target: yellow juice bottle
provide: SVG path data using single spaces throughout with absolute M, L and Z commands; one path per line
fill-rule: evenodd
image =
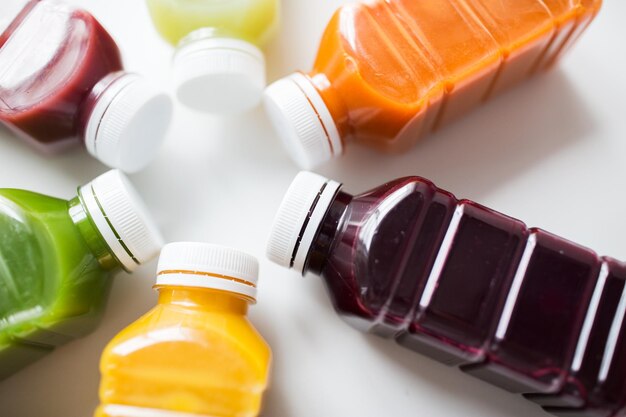
M 197 110 L 216 113 L 234 113 L 246 110 L 259 104 L 266 81 L 264 55 L 260 48 L 267 42 L 276 31 L 280 14 L 279 0 L 147 0 L 147 4 L 155 26 L 164 39 L 176 47 L 174 59 L 174 78 L 177 96 L 182 103 Z
M 258 264 L 254 257 L 233 249 L 199 243 L 174 243 L 164 246 L 159 262 L 156 288 L 159 292 L 158 305 L 115 337 L 105 349 L 101 361 L 100 405 L 95 413 L 95 417 L 253 417 L 259 414 L 263 394 L 267 386 L 271 356 L 271 350 L 246 317 L 248 305 L 255 302 Z

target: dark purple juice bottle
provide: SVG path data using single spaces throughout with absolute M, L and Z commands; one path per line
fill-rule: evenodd
M 91 154 L 108 165 L 132 172 L 143 168 L 152 158 L 165 135 L 169 123 L 172 105 L 168 96 L 156 90 L 139 76 L 123 72 L 120 51 L 112 38 L 94 17 L 86 11 L 56 0 L 35 0 L 27 1 L 4 0 L 0 6 L 0 18 L 5 19 L 12 12 L 16 17 L 5 22 L 6 28 L 0 27 L 0 121 L 19 136 L 44 151 L 53 151 L 81 141 Z
M 617 417 L 626 411 L 626 329 L 623 322 L 626 309 L 626 265 L 611 259 L 599 257 L 592 251 L 539 229 L 529 229 L 521 222 L 467 200 L 459 200 L 420 177 L 411 177 L 395 180 L 364 194 L 353 196 L 341 190 L 340 184 L 304 171 L 295 178 L 279 210 L 268 247 L 268 257 L 281 265 L 322 276 L 336 311 L 348 322 L 359 329 L 394 338 L 400 344 L 513 392 L 520 393 L 558 416 Z

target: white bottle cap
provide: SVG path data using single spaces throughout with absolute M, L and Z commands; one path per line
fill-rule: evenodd
M 107 86 L 97 101 L 87 123 L 85 134 L 85 145 L 90 154 L 108 166 L 132 173 L 140 170 L 153 160 L 165 137 L 172 118 L 173 105 L 170 98 L 139 76 L 134 74 L 123 74 Z
M 221 246 L 203 243 L 189 242 L 169 243 L 162 249 L 157 268 L 157 286 L 181 286 L 214 289 L 242 295 L 252 302 L 256 302 L 256 297 L 259 265 L 256 258 L 242 251 Z
M 309 79 L 303 73 L 295 73 L 290 76 L 277 81 L 267 88 L 264 95 L 264 102 L 267 113 L 277 132 L 294 161 L 303 169 L 311 169 L 322 163 L 340 155 L 343 150 L 343 144 L 334 120 L 318 91 Z
M 320 225 L 341 184 L 310 172 L 303 171 L 296 176 L 285 195 L 276 215 L 267 246 L 267 257 L 272 261 L 282 266 L 295 269 L 299 271 L 303 271 L 310 247 L 316 235 Z
M 79 188 L 79 196 L 89 216 L 115 256 L 127 271 L 133 271 L 140 265 L 153 259 L 158 253 L 163 244 L 163 239 L 143 201 L 125 175 L 120 170 L 111 170 Z
M 193 33 L 188 36 L 188 40 L 183 40 L 178 48 L 174 57 L 174 76 L 177 98 L 185 105 L 193 109 L 206 112 L 228 114 L 239 113 L 257 106 L 260 102 L 266 84 L 265 59 L 261 49 L 243 40 L 224 38 L 203 37 L 201 33 Z

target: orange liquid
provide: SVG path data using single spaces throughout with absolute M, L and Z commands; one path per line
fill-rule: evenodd
M 268 346 L 246 318 L 247 301 L 225 292 L 202 289 L 178 287 L 161 287 L 158 306 L 117 335 L 105 349 L 101 362 L 100 406 L 96 412 L 95 417 L 133 417 L 142 415 L 179 416 L 183 413 L 199 417 L 253 417 L 259 414 L 263 394 L 267 386 L 271 354 Z
M 402 150 L 413 144 L 418 138 L 462 114 L 504 89 L 550 66 L 573 42 L 588 25 L 600 8 L 601 0 L 378 0 L 362 4 L 346 5 L 336 12 L 325 32 L 311 78 L 334 118 L 342 138 L 352 138 L 383 149 Z

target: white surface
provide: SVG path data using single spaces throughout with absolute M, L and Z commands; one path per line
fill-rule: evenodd
M 272 386 L 266 397 L 264 417 L 412 416 L 445 417 L 542 417 L 544 413 L 531 403 L 378 338 L 358 333 L 336 318 L 319 279 L 304 279 L 266 260 L 263 255 L 270 224 L 280 200 L 298 169 L 293 165 L 260 110 L 235 118 L 221 119 L 193 113 L 177 105 L 173 127 L 157 161 L 132 179 L 157 217 L 168 240 L 203 240 L 240 248 L 261 259 L 258 304 L 250 310 L 252 320 L 272 346 L 274 354 Z M 419 174 L 462 197 L 470 198 L 612 256 L 626 260 L 626 210 L 626 114 L 624 109 L 626 62 L 624 50 L 626 3 L 621 0 L 607 0 L 596 22 L 557 69 L 503 95 L 462 120 L 421 142 L 412 152 L 402 156 L 380 156 L 369 150 L 351 147 L 344 157 L 319 170 L 326 176 L 344 182 L 347 190 L 360 192 L 401 175 Z M 5 417 L 90 417 L 97 402 L 99 353 L 112 336 L 155 304 L 156 295 L 152 290 L 155 266 L 153 262 L 133 275 L 117 277 L 102 327 L 93 335 L 70 344 L 0 384 L 0 416 Z M 25 188 L 70 198 L 78 186 L 106 170 L 81 150 L 53 158 L 42 156 L 3 130 L 0 140 L 0 186 Z M 142 1 L 86 0 L 78 2 L 91 10 L 119 41 L 125 55 L 128 69 L 166 79 L 173 50 L 157 37 Z M 299 68 L 310 68 L 321 33 L 332 12 L 342 1 L 285 0 L 282 34 L 266 51 L 271 81 Z
M 223 290 L 242 295 L 255 300 L 258 280 L 259 263 L 255 257 L 240 250 L 219 245 L 200 242 L 175 242 L 165 246 L 161 252 L 157 267 L 157 285 L 169 285 L 205 288 Z

